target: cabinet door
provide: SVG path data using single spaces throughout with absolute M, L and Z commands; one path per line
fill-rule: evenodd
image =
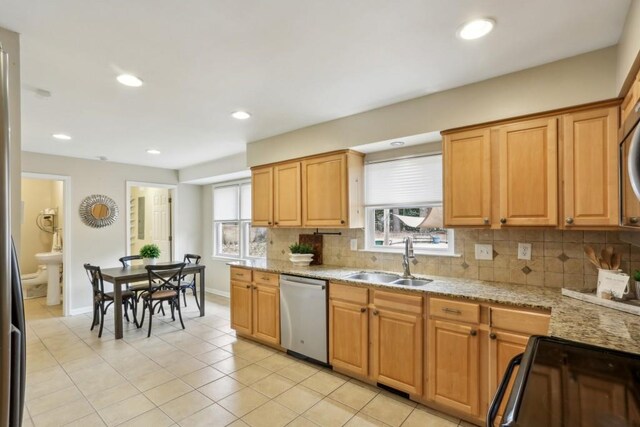
M 488 128 L 445 135 L 443 145 L 444 157 L 444 200 L 445 226 L 490 225 L 491 203 L 491 155 L 490 132 Z
M 620 179 L 622 187 L 621 191 L 622 203 L 621 225 L 629 227 L 640 227 L 640 201 L 635 194 L 631 186 L 628 171 L 628 160 L 631 140 L 633 133 L 625 139 L 620 148 L 621 152 L 621 179 Z
M 347 225 L 348 211 L 348 199 L 346 155 L 338 154 L 302 160 L 302 204 L 303 226 L 324 227 L 341 227 Z
M 563 143 L 564 213 L 562 220 L 566 227 L 579 226 L 617 226 L 619 213 L 618 184 L 618 156 L 617 143 L 618 111 L 616 107 L 567 114 L 563 117 L 564 129 Z
M 253 285 L 253 336 L 263 341 L 274 344 L 280 344 L 280 331 L 279 288 L 275 286 L 261 285 Z
M 532 120 L 503 126 L 498 129 L 499 154 L 500 223 L 504 225 L 523 226 L 550 226 L 557 225 L 557 194 L 558 188 L 557 163 L 557 117 Z
M 366 305 L 329 299 L 329 358 L 330 364 L 337 368 L 362 376 L 368 376 L 368 339 L 369 325 Z
M 273 226 L 273 168 L 268 167 L 266 168 L 256 169 L 252 170 L 252 226 Z
M 489 398 L 492 399 L 503 377 L 509 363 L 513 357 L 524 352 L 528 341 L 528 335 L 517 334 L 496 330 L 492 330 L 490 334 L 489 359 L 489 379 L 490 393 Z M 512 376 L 502 403 L 498 412 L 498 421 L 500 420 L 504 411 L 513 382 L 517 373 L 517 367 Z
M 252 332 L 252 284 L 246 283 L 231 281 L 231 299 L 230 303 L 231 307 L 231 327 L 238 332 L 250 335 Z
M 479 412 L 479 365 L 480 361 L 479 350 L 479 339 L 476 326 L 467 325 L 438 320 L 429 320 L 428 372 L 428 399 L 473 416 L 477 416 Z
M 301 183 L 300 162 L 274 166 L 274 225 L 279 226 L 302 226 L 301 213 Z
M 384 309 L 374 309 L 372 313 L 372 376 L 376 381 L 407 393 L 418 394 L 422 393 L 422 350 L 423 346 L 422 323 L 422 316 L 412 313 L 405 313 Z

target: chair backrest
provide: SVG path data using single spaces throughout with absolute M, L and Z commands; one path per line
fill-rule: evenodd
M 192 254 L 185 254 L 183 259 L 184 263 L 191 264 L 196 264 L 196 265 L 200 263 L 201 257 L 200 255 Z
M 104 294 L 104 284 L 102 275 L 101 270 L 99 266 L 93 266 L 87 262 L 84 266 L 88 277 L 93 289 L 94 295 L 100 295 Z
M 130 261 L 143 259 L 143 257 L 139 255 L 129 255 L 131 256 L 126 256 L 119 258 L 119 262 L 122 263 L 123 268 L 125 268 L 130 265 Z
M 153 293 L 160 288 L 168 288 L 175 289 L 179 287 L 179 281 L 182 276 L 183 278 L 183 270 L 186 264 L 184 263 L 177 263 L 157 265 L 148 265 L 145 267 L 148 273 L 149 287 L 149 292 Z

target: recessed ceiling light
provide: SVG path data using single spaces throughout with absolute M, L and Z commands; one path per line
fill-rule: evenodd
M 117 77 L 117 81 L 122 84 L 126 86 L 133 87 L 140 87 L 143 83 L 141 79 L 133 75 L 127 74 L 122 74 L 118 76 Z
M 491 32 L 495 25 L 495 21 L 491 19 L 487 18 L 483 18 L 470 21 L 466 23 L 458 30 L 457 35 L 461 38 L 467 40 L 471 40 L 480 38 L 486 35 Z
M 241 120 L 245 120 L 251 117 L 251 114 L 247 113 L 249 112 L 241 111 L 236 111 L 231 114 L 233 118 Z
M 146 151 L 147 153 L 156 155 L 161 154 L 161 151 L 160 151 L 156 149 L 147 149 Z
M 70 140 L 72 139 L 71 136 L 70 136 L 66 134 L 58 133 L 52 135 L 53 137 L 54 138 L 58 140 Z
M 396 147 L 402 146 L 406 143 L 403 141 L 394 141 L 390 143 L 390 145 Z

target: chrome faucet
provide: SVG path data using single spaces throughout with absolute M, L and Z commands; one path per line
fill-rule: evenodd
M 413 241 L 411 237 L 404 237 L 404 251 L 402 265 L 404 271 L 402 277 L 406 279 L 413 278 L 410 271 L 410 259 L 415 259 L 413 245 Z

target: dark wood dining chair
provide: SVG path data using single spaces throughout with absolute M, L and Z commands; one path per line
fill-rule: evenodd
M 180 278 L 180 289 L 182 293 L 185 307 L 187 307 L 186 296 L 186 291 L 191 288 L 197 306 L 200 310 L 200 303 L 198 299 L 196 281 L 196 273 L 195 273 L 185 275 Z M 183 261 L 186 264 L 199 264 L 201 260 L 201 256 L 194 254 L 185 254 Z M 202 300 L 202 295 L 200 297 Z
M 140 293 L 146 290 L 148 286 L 146 280 L 141 282 L 133 283 L 127 283 L 127 289 L 134 292 L 136 295 L 136 300 L 139 300 Z M 129 255 L 131 256 L 126 256 L 119 258 L 119 261 L 122 265 L 124 269 L 131 265 L 131 261 L 140 260 L 144 258 L 139 255 Z
M 149 311 L 149 316 L 148 337 L 150 337 L 152 326 L 152 321 L 153 315 L 157 307 L 167 301 L 171 309 L 172 320 L 175 320 L 175 311 L 177 310 L 182 329 L 186 329 L 185 328 L 180 309 L 180 284 L 179 280 L 183 275 L 183 270 L 186 263 L 171 263 L 173 264 L 153 265 L 149 265 L 145 267 L 148 274 L 148 281 L 147 290 L 141 293 L 141 299 L 143 303 L 143 307 L 142 318 L 139 324 L 139 328 L 143 326 L 146 312 Z
M 109 307 L 114 301 L 114 292 L 105 292 L 104 287 L 104 283 L 100 267 L 86 263 L 84 267 L 93 289 L 93 316 L 91 330 L 93 330 L 99 319 L 100 327 L 98 337 L 101 337 L 104 326 L 104 318 Z M 130 321 L 127 310 L 131 308 L 133 315 L 134 323 L 138 326 L 136 315 L 136 304 L 134 291 L 122 291 L 122 303 L 124 307 L 124 315 L 127 321 Z

